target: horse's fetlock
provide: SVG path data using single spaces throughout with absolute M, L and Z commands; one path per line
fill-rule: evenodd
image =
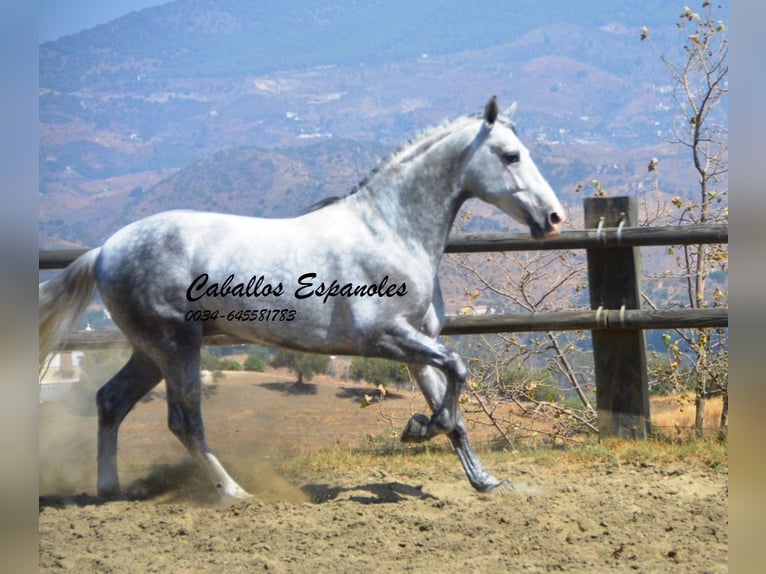
M 432 434 L 443 434 L 451 432 L 455 427 L 455 422 L 448 409 L 441 409 L 431 417 L 430 426 L 432 430 L 439 431 Z

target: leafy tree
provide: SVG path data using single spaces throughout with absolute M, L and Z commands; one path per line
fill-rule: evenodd
M 265 363 L 263 359 L 264 358 L 257 354 L 251 354 L 247 356 L 243 366 L 245 370 L 252 371 L 265 371 Z
M 271 358 L 271 365 L 276 368 L 283 367 L 287 368 L 297 375 L 298 379 L 297 381 L 300 385 L 306 380 L 310 380 L 316 374 L 325 373 L 329 367 L 330 357 L 326 355 L 322 355 L 281 349 Z
M 227 370 L 236 371 L 241 370 L 242 366 L 239 362 L 233 359 L 229 358 L 225 358 L 221 360 L 220 365 L 222 370 Z
M 214 382 L 220 381 L 226 375 L 221 371 L 225 368 L 222 360 L 219 354 L 215 354 L 219 352 L 218 347 L 203 347 L 201 350 L 201 358 L 200 369 L 203 371 L 210 371 Z
M 728 34 L 725 22 L 726 14 L 724 5 L 703 0 L 700 13 L 685 7 L 676 24 L 682 39 L 683 52 L 681 58 L 673 58 L 662 53 L 652 44 L 649 28 L 644 26 L 640 39 L 650 43 L 670 74 L 677 117 L 667 141 L 687 148 L 698 180 L 696 191 L 691 197 L 676 196 L 670 200 L 676 211 L 670 216 L 679 224 L 690 223 L 704 224 L 728 222 L 728 128 L 725 120 L 728 89 Z M 676 330 L 677 339 L 666 338 L 666 350 L 671 356 L 671 366 L 680 367 L 687 348 L 695 375 L 695 427 L 698 434 L 703 431 L 705 399 L 715 393 L 723 394 L 723 408 L 720 427 L 725 433 L 728 423 L 728 355 L 727 330 L 697 329 L 688 331 Z M 692 245 L 684 247 L 675 260 L 683 273 L 685 303 L 692 308 L 728 305 L 728 290 L 725 283 L 709 284 L 711 271 L 728 271 L 728 245 Z M 649 171 L 655 171 L 659 162 L 654 159 L 649 164 Z
M 216 355 L 212 348 L 203 347 L 201 351 L 201 361 L 200 366 L 202 370 L 207 370 L 212 372 L 219 371 L 222 369 L 220 356 Z
M 514 388 L 520 388 L 524 394 L 530 395 L 537 401 L 557 402 L 563 398 L 562 390 L 558 388 L 550 371 L 546 369 L 536 369 L 525 367 L 521 367 L 517 369 L 507 369 L 503 372 L 502 377 L 503 384 L 507 387 Z
M 392 383 L 397 384 L 405 384 L 410 380 L 406 369 L 400 364 L 386 359 L 362 357 L 354 357 L 351 362 L 349 369 L 349 376 L 356 381 L 364 380 L 374 385 L 380 385 L 387 386 Z

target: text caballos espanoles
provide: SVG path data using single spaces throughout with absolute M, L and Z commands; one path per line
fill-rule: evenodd
M 407 294 L 407 287 L 404 281 L 400 283 L 392 282 L 387 274 L 377 282 L 356 284 L 351 282 L 343 283 L 335 279 L 328 281 L 317 281 L 317 273 L 305 273 L 298 278 L 293 294 L 295 299 L 321 298 L 324 304 L 331 298 L 342 297 L 378 297 L 383 298 L 402 297 Z M 246 282 L 237 280 L 232 273 L 220 282 L 211 281 L 208 273 L 202 273 L 193 280 L 186 291 L 186 299 L 193 302 L 208 297 L 236 297 L 240 298 L 281 297 L 286 291 L 281 281 L 275 284 L 266 280 L 264 275 L 253 275 Z

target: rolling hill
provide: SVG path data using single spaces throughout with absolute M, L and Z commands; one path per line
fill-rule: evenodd
M 130 220 L 164 209 L 186 207 L 273 216 L 290 215 L 324 195 L 344 194 L 388 151 L 427 126 L 458 115 L 479 111 L 489 95 L 496 94 L 505 105 L 518 100 L 520 136 L 532 149 L 541 168 L 568 204 L 579 204 L 576 187 L 597 177 L 615 191 L 637 193 L 644 185 L 647 158 L 663 156 L 665 193 L 680 193 L 692 183 L 680 151 L 661 145 L 656 132 L 672 120 L 666 74 L 654 54 L 637 40 L 641 24 L 652 25 L 655 41 L 672 52 L 672 29 L 678 11 L 657 0 L 637 6 L 627 1 L 551 2 L 545 6 L 526 0 L 510 4 L 497 0 L 469 3 L 335 0 L 317 6 L 309 1 L 248 3 L 235 0 L 177 0 L 40 46 L 40 246 L 46 248 L 96 244 Z

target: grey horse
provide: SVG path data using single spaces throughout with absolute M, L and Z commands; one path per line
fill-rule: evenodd
M 231 478 L 207 445 L 201 412 L 200 351 L 204 335 L 224 333 L 248 340 L 317 353 L 382 357 L 408 364 L 414 373 L 433 415 L 415 414 L 402 433 L 403 441 L 423 441 L 445 433 L 454 447 L 472 486 L 480 491 L 490 491 L 502 483 L 483 467 L 470 445 L 457 403 L 468 372 L 462 359 L 438 341 L 445 311 L 436 273 L 453 220 L 464 201 L 475 197 L 495 206 L 529 228 L 536 239 L 557 235 L 564 218 L 564 209 L 492 97 L 481 115 L 462 117 L 430 129 L 398 149 L 347 196 L 327 200 L 295 218 L 270 219 L 191 211 L 170 211 L 148 217 L 121 228 L 101 246 L 85 253 L 55 278 L 39 285 L 40 363 L 60 345 L 98 289 L 103 303 L 133 348 L 128 363 L 98 391 L 98 495 L 110 499 L 121 497 L 117 463 L 118 427 L 137 401 L 165 378 L 169 428 L 205 470 L 224 502 L 246 498 L 250 495 Z

